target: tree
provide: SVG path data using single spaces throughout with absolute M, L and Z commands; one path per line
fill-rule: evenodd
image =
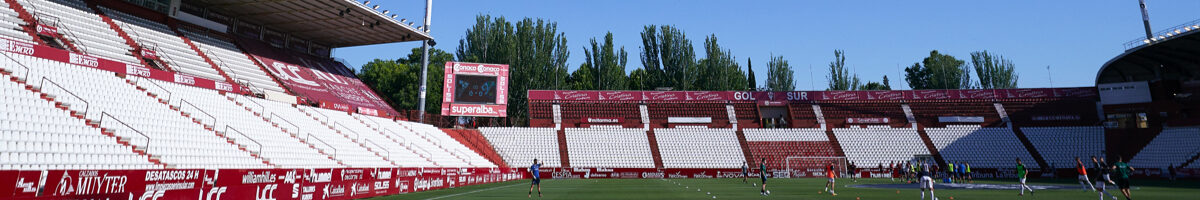
M 784 59 L 783 56 L 772 56 L 768 64 L 768 73 L 767 86 L 770 91 L 794 91 L 794 73 L 790 67 L 787 60 Z
M 1001 89 L 1016 88 L 1018 77 L 1014 70 L 1014 66 L 1011 60 L 1007 59 L 1000 55 L 992 54 L 986 51 L 971 52 L 971 62 L 975 69 L 977 77 L 979 78 L 979 87 L 986 89 Z
M 455 55 L 440 49 L 430 48 L 429 53 L 429 59 L 427 83 L 427 89 L 425 109 L 427 113 L 440 113 L 443 96 L 444 64 L 449 61 L 455 61 Z M 418 79 L 412 81 L 415 83 L 419 82 L 421 59 L 423 53 L 419 47 L 412 48 L 409 55 L 398 61 L 409 66 L 413 66 L 413 72 Z M 407 109 L 415 110 L 418 108 L 404 108 Z M 418 90 L 419 93 L 419 85 Z
M 641 59 L 643 64 L 651 78 L 649 79 L 652 84 L 646 84 L 651 87 L 673 87 L 678 90 L 687 90 L 691 89 L 699 74 L 696 69 L 695 52 L 691 42 L 682 31 L 671 26 L 666 25 L 659 27 L 652 25 L 646 25 L 641 35 L 643 43 Z
M 711 35 L 705 38 L 704 46 L 706 58 L 699 60 L 698 62 L 699 77 L 704 77 L 695 79 L 694 90 L 711 90 L 716 91 L 739 90 L 747 90 L 747 84 L 745 72 L 742 71 L 728 49 L 723 49 L 719 46 L 715 35 Z
M 590 49 L 585 48 L 586 66 L 589 66 L 593 72 L 593 77 L 598 85 L 596 89 L 603 90 L 627 90 L 626 83 L 625 67 L 627 62 L 627 53 L 624 49 L 624 47 L 620 47 L 619 51 L 614 51 L 613 36 L 610 32 L 605 35 L 603 44 L 598 44 L 595 38 L 591 39 L 591 43 Z
M 972 83 L 970 80 L 970 69 L 966 66 L 964 61 L 956 59 L 952 56 L 939 53 L 935 50 L 930 52 L 930 56 L 923 59 L 923 61 L 905 69 L 906 75 L 905 79 L 909 84 L 912 89 L 965 89 L 972 88 Z
M 891 90 L 890 84 L 888 83 L 889 81 L 886 75 L 883 78 L 882 83 L 878 82 L 869 82 L 858 89 L 860 90 Z
M 829 82 L 829 86 L 828 90 L 858 90 L 860 86 L 860 80 L 856 74 L 854 74 L 845 68 L 845 56 L 843 50 L 834 50 L 835 59 L 829 65 L 829 75 L 826 77 Z
M 459 61 L 484 63 L 507 64 L 510 68 L 510 75 L 508 99 L 508 123 L 516 125 L 525 125 L 527 121 L 527 91 L 533 89 L 561 89 L 566 88 L 565 80 L 567 76 L 566 62 L 569 55 L 565 34 L 557 31 L 557 23 L 526 18 L 514 24 L 508 21 L 503 17 L 493 18 L 488 15 L 481 15 L 476 17 L 476 24 L 468 29 L 459 43 L 457 54 Z
M 419 71 L 419 67 L 411 67 L 408 65 L 399 63 L 394 60 L 375 59 L 363 65 L 357 75 L 360 80 L 374 91 L 380 96 L 394 109 L 402 109 L 406 110 L 415 109 L 416 105 L 418 81 L 418 74 L 409 73 L 415 68 Z
M 422 52 L 420 48 L 412 48 L 408 56 L 395 60 L 376 59 L 363 65 L 357 75 L 361 81 L 382 97 L 392 108 L 402 110 L 416 110 L 419 92 L 421 56 Z M 433 113 L 439 113 L 441 109 L 444 63 L 448 61 L 454 61 L 454 55 L 439 49 L 430 49 L 430 60 L 427 84 L 426 112 Z
M 755 74 L 753 70 L 752 63 L 752 62 L 748 57 L 747 59 L 747 67 L 748 73 L 747 71 L 748 81 L 748 88 L 751 90 L 757 90 L 757 84 Z
M 586 62 L 578 67 L 570 76 L 567 80 L 569 86 L 568 89 L 575 90 L 597 90 L 597 84 L 595 75 L 595 71 Z
M 648 88 L 646 84 L 648 76 L 646 71 L 642 68 L 638 68 L 630 72 L 628 76 L 627 83 L 627 88 L 630 90 L 650 90 L 654 88 Z

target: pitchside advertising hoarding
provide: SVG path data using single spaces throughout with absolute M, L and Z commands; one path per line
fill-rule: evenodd
M 355 199 L 498 182 L 528 178 L 528 173 L 522 169 L 506 168 L 342 168 L 338 169 L 223 169 L 217 170 L 197 169 L 145 170 L 56 170 L 34 171 L 0 171 L 0 184 L 7 186 L 0 188 L 0 199 L 133 199 L 144 200 L 167 199 L 201 199 L 208 200 L 231 199 L 280 200 L 347 199 Z
M 447 116 L 505 117 L 506 117 L 507 107 L 509 72 L 508 65 L 456 62 L 445 62 L 442 110 L 440 115 Z

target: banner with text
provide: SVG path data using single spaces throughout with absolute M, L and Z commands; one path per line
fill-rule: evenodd
M 446 116 L 506 117 L 507 113 L 509 66 L 501 64 L 491 64 L 456 62 L 446 62 L 444 66 L 444 79 L 441 115 Z

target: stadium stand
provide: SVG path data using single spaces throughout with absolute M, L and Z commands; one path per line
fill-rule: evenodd
M 157 52 L 158 57 L 175 71 L 214 80 L 225 80 L 223 73 L 218 71 L 211 65 L 197 52 L 191 49 L 190 45 L 179 36 L 168 26 L 164 24 L 133 16 L 122 12 L 102 7 L 98 8 L 108 16 L 141 47 L 144 49 L 149 49 Z
M 1104 129 L 1101 127 L 1088 127 L 1082 126 L 1080 127 L 1020 127 L 1026 136 L 1048 163 L 1060 168 L 1073 166 L 1074 161 L 1074 157 L 1088 158 L 1093 155 L 1099 156 L 1104 154 Z
M 446 167 L 494 167 L 496 166 L 481 156 L 473 153 L 470 149 L 460 143 L 455 142 L 455 140 L 436 127 L 428 124 L 416 123 L 404 121 L 399 121 L 398 123 L 412 131 L 415 134 L 401 134 L 404 135 L 416 135 L 422 137 L 428 143 L 420 143 L 431 147 L 427 149 L 434 149 L 435 157 L 439 157 L 439 154 L 444 155 L 443 157 L 449 160 L 454 159 L 462 160 L 466 165 L 449 165 Z
M 868 128 L 834 128 L 833 131 L 837 138 L 848 160 L 855 163 L 860 166 L 868 167 L 872 166 L 883 165 L 893 161 L 906 161 L 910 160 L 917 155 L 928 155 L 930 152 L 923 143 L 916 129 L 912 128 L 899 128 L 872 127 Z
M 568 153 L 573 167 L 618 168 L 654 168 L 654 163 L 645 130 L 638 128 L 566 128 L 566 140 L 568 144 Z
M 768 167 L 774 169 L 780 169 L 785 167 L 784 160 L 789 157 L 834 157 L 840 155 L 837 155 L 827 137 L 825 129 L 811 128 L 795 128 L 791 129 L 743 129 L 751 152 L 754 157 L 752 160 L 756 161 L 761 158 L 766 158 Z
M 66 32 L 67 38 L 84 52 L 93 55 L 129 63 L 142 63 L 139 59 L 132 54 L 135 48 L 129 45 L 116 31 L 82 1 L 76 0 L 53 0 L 49 1 L 39 0 L 18 0 L 29 13 L 35 16 L 46 16 L 44 20 L 56 20 L 60 32 Z
M 0 1 L 0 37 L 4 37 L 17 40 L 33 41 L 33 37 L 24 30 L 23 26 L 30 25 L 20 18 L 20 13 L 11 8 L 7 2 Z
M 537 159 L 547 167 L 560 167 L 562 166 L 559 150 L 559 146 L 557 136 L 557 131 L 551 128 L 487 127 L 480 128 L 483 135 L 495 146 L 496 150 L 503 158 L 507 165 L 512 166 L 526 166 L 531 165 L 533 160 Z
M 178 111 L 138 90 L 134 85 L 121 78 L 113 76 L 113 73 L 19 54 L 6 54 L 30 69 L 30 77 L 26 80 L 39 80 L 37 87 L 45 87 L 48 94 L 61 97 L 75 97 L 64 101 L 72 105 L 87 105 L 86 108 L 75 107 L 75 111 L 86 113 L 86 118 L 99 123 L 100 127 L 112 130 L 116 136 L 133 144 L 135 149 L 146 148 L 148 154 L 159 157 L 166 167 L 185 168 L 256 168 L 265 167 L 263 160 L 218 136 L 211 126 L 206 126 L 181 116 L 182 112 Z M 224 162 L 209 162 L 212 160 L 221 160 Z
M 1196 146 L 1200 143 L 1200 128 L 1192 127 L 1180 127 L 1176 128 L 1166 128 L 1138 154 L 1130 160 L 1130 165 L 1146 168 L 1166 168 L 1172 165 L 1177 167 L 1191 159 L 1200 152 L 1200 146 Z M 1187 168 L 1197 168 L 1196 165 L 1191 165 Z
M 241 85 L 256 88 L 282 93 L 287 93 L 281 84 L 259 67 L 231 41 L 221 36 L 217 36 L 199 31 L 183 28 L 177 29 L 191 40 L 201 51 L 205 52 L 220 69 L 228 74 L 231 79 Z
M 934 128 L 926 127 L 925 130 L 941 155 L 948 162 L 969 162 L 973 167 L 986 168 L 1004 168 L 1013 165 L 1013 158 L 1019 158 L 1023 160 L 1034 160 L 1033 158 L 1021 143 L 1010 128 L 986 128 L 975 125 L 952 125 L 944 128 Z M 1029 166 L 1034 169 L 1039 166 L 1031 161 Z
M 702 128 L 657 128 L 653 130 L 657 140 L 664 167 L 669 168 L 736 168 L 741 166 L 746 159 L 738 140 L 734 129 Z
M 162 167 L 148 161 L 146 154 L 133 151 L 132 146 L 119 142 L 112 137 L 102 134 L 101 129 L 86 125 L 84 119 L 73 116 L 73 112 L 57 107 L 52 103 L 39 98 L 39 94 L 29 91 L 17 83 L 8 81 L 0 81 L 0 128 L 0 141 L 3 145 L 0 149 L 0 170 L 82 169 L 152 169 Z M 11 66 L 12 62 L 1 62 L 6 66 Z M 10 79 L 12 76 L 4 75 L 2 79 Z M 8 57 L 0 60 L 9 61 Z
M 178 109 L 195 120 L 215 129 L 218 133 L 230 139 L 235 143 L 257 154 L 278 167 L 296 168 L 317 167 L 342 167 L 337 162 L 319 152 L 314 148 L 310 148 L 304 142 L 263 118 L 245 110 L 214 90 L 210 90 L 150 79 L 139 78 L 134 81 L 138 86 L 161 100 L 169 102 L 174 108 Z

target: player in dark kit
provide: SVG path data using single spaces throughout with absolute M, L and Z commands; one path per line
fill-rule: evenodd
M 857 180 L 856 175 L 858 174 L 857 167 L 853 162 L 850 162 L 847 167 L 848 167 L 848 172 L 851 174 L 849 175 L 852 180 L 852 181 L 857 182 Z
M 747 183 L 748 175 L 749 171 L 748 167 L 748 163 L 746 163 L 745 160 L 742 167 L 743 183 Z
M 760 176 L 762 184 L 761 188 L 760 193 L 765 196 L 770 194 L 769 190 L 766 189 L 767 181 L 767 172 L 765 164 L 765 158 L 762 158 L 760 162 Z
M 1123 158 L 1118 156 L 1117 162 L 1112 165 L 1111 169 L 1117 176 L 1116 180 L 1116 184 L 1120 190 L 1127 200 L 1131 200 L 1131 195 L 1129 190 L 1130 186 L 1129 180 L 1130 176 L 1135 169 L 1127 164 L 1128 163 L 1123 162 Z
M 1107 190 L 1107 185 L 1116 184 L 1111 180 L 1110 173 L 1111 171 L 1109 165 L 1102 158 L 1097 160 L 1096 156 L 1092 156 L 1091 159 L 1094 165 L 1094 168 L 1097 175 L 1094 186 L 1096 186 L 1096 189 L 1099 194 L 1099 199 L 1103 200 L 1104 195 L 1106 194 L 1114 200 L 1118 199 Z
M 539 196 L 539 197 L 543 197 L 540 185 L 539 168 L 540 168 L 542 164 L 537 161 L 539 160 L 535 159 L 534 160 L 534 164 L 530 167 L 529 171 L 531 174 L 533 178 L 532 177 L 532 182 L 529 193 L 528 193 L 527 197 L 531 197 L 534 187 L 536 186 Z

